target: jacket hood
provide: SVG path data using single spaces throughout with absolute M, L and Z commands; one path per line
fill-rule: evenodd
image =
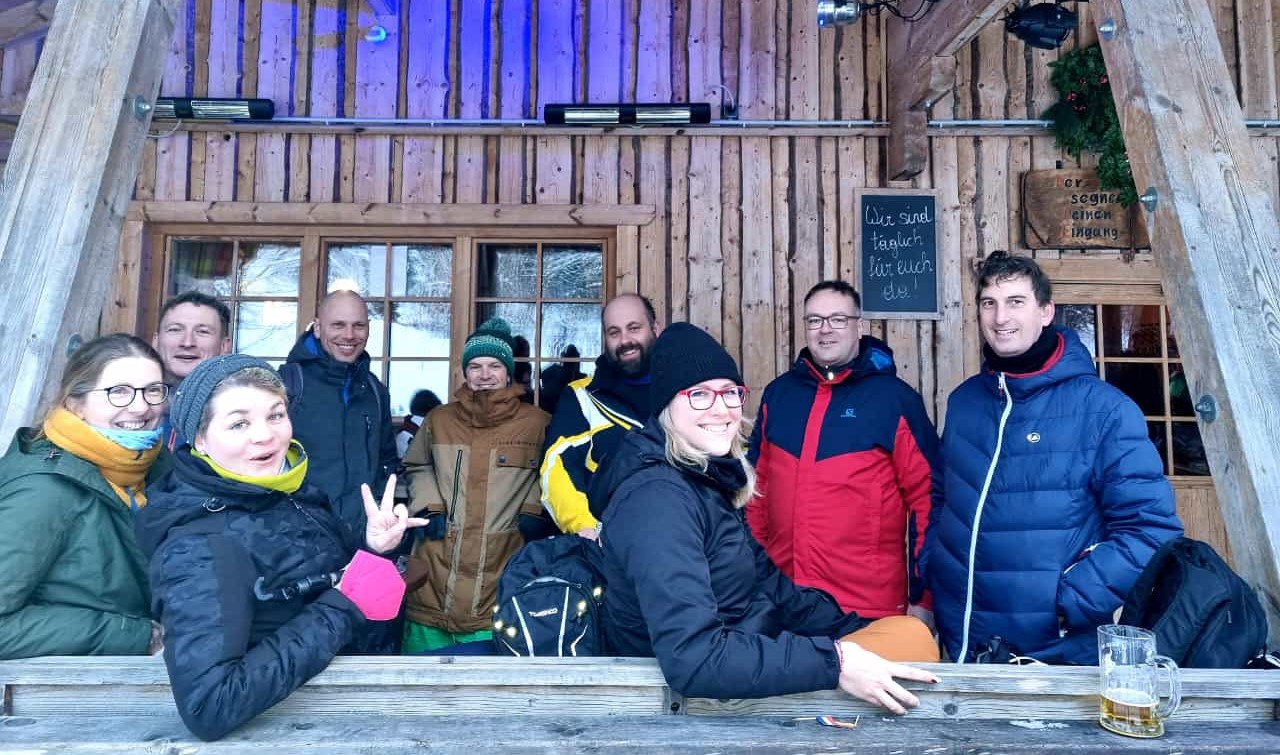
M 665 456 L 665 435 L 654 418 L 650 418 L 643 428 L 626 433 L 602 467 L 592 476 L 588 492 L 589 509 L 594 517 L 600 518 L 609 501 L 620 486 L 632 476 L 646 469 L 663 466 L 669 466 Z
M 523 406 L 524 386 L 517 383 L 496 390 L 474 391 L 464 383 L 453 394 L 455 409 L 466 424 L 475 428 L 495 427 L 514 418 Z
M 184 446 L 174 457 L 173 471 L 148 492 L 148 505 L 135 514 L 135 528 L 140 547 L 149 558 L 165 539 L 170 531 L 213 513 L 232 507 L 251 511 L 265 508 L 282 494 L 274 491 L 221 477 L 207 464 L 190 453 L 190 448 Z
M 652 417 L 644 427 L 627 433 L 601 468 L 592 478 L 588 493 L 589 508 L 594 517 L 600 519 L 609 502 L 620 487 L 633 476 L 652 469 L 659 469 L 664 474 L 682 476 L 695 485 L 717 489 L 727 505 L 732 507 L 732 501 L 746 482 L 739 459 L 729 457 L 717 457 L 709 460 L 709 468 L 705 470 L 684 466 L 673 466 L 666 458 L 666 436 L 656 418 Z
M 100 472 L 92 463 L 65 450 L 45 438 L 36 439 L 37 427 L 19 428 L 15 434 L 0 466 L 6 479 L 32 474 L 43 474 L 58 475 L 101 494 L 114 501 L 117 496 Z M 154 490 L 152 486 L 172 468 L 172 454 L 163 448 L 149 469 L 146 478 L 148 496 Z
M 1011 395 L 1016 399 L 1024 398 L 1050 386 L 1083 376 L 1097 376 L 1097 369 L 1091 356 L 1074 331 L 1051 325 L 1059 337 L 1059 346 L 1039 371 L 1025 374 L 1006 374 L 1006 384 Z M 982 373 L 983 383 L 994 393 L 999 393 L 999 376 L 984 363 Z
M 306 363 L 314 363 L 325 368 L 326 372 L 341 377 L 345 377 L 349 369 L 363 370 L 367 371 L 371 362 L 371 358 L 367 351 L 362 351 L 354 363 L 346 363 L 335 359 L 324 350 L 314 332 L 314 326 L 310 326 L 296 341 L 287 358 L 287 362 Z
M 896 366 L 892 349 L 883 341 L 872 336 L 865 335 L 860 338 L 858 355 L 849 363 L 828 370 L 835 375 L 831 382 L 856 381 L 871 375 L 877 374 L 896 376 Z M 815 383 L 824 378 L 826 372 L 814 362 L 808 347 L 802 350 L 793 366 L 792 370 L 808 382 Z

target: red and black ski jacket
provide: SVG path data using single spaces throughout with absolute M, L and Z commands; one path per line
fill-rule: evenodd
M 910 603 L 930 606 L 919 564 L 934 503 L 942 503 L 942 478 L 937 435 L 918 393 L 897 376 L 891 349 L 881 340 L 863 335 L 858 356 L 849 365 L 825 370 L 812 363 L 808 350 L 802 351 L 793 368 L 766 386 L 752 436 L 749 457 L 756 469 L 759 495 L 748 504 L 748 524 L 773 561 L 798 584 L 820 588 L 834 595 L 842 609 L 872 618 L 904 613 Z

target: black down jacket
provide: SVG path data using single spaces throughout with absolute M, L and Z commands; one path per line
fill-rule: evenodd
M 604 468 L 592 478 L 591 507 L 598 512 L 606 498 L 600 537 L 604 553 L 606 636 L 611 651 L 619 655 L 656 657 L 670 686 L 682 695 L 713 698 L 752 698 L 836 688 L 840 662 L 832 640 L 870 623 L 854 613 L 844 614 L 831 596 L 817 589 L 796 587 L 771 561 L 747 529 L 742 511 L 734 508 L 731 500 L 746 482 L 740 462 L 727 457 L 711 458 L 707 472 L 669 465 L 664 454 L 665 434 L 654 420 L 641 430 L 626 434 Z
M 185 448 L 176 454 L 174 471 L 150 491 L 148 506 L 136 515 L 139 544 L 148 556 L 153 614 L 164 626 L 164 656 L 179 714 L 192 733 L 204 740 L 216 740 L 275 704 L 324 668 L 366 622 L 358 607 L 327 582 L 296 595 L 283 595 L 281 589 L 342 569 L 357 550 L 323 494 L 307 484 L 292 496 L 220 477 Z

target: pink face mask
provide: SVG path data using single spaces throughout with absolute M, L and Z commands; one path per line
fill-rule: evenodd
M 381 621 L 393 619 L 398 615 L 405 592 L 405 583 L 393 562 L 360 549 L 349 563 L 338 586 L 339 590 L 358 607 L 367 619 Z

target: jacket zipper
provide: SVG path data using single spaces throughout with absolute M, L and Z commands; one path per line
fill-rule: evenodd
M 1013 405 L 1012 398 L 1007 389 L 1005 372 L 999 372 L 998 377 L 999 393 L 1006 400 L 999 422 L 994 453 L 986 475 L 974 515 L 969 546 L 965 604 L 962 628 L 962 643 L 958 656 L 955 660 L 958 664 L 965 664 L 968 650 L 973 598 L 974 570 L 976 555 L 976 546 L 980 531 L 980 521 L 1001 452 L 1005 427 Z
M 457 568 L 461 555 L 462 537 L 458 534 L 455 539 L 449 572 L 446 578 L 446 585 L 443 611 L 446 615 L 451 614 L 455 596 L 454 591 L 456 584 Z M 455 532 L 453 527 L 460 484 L 460 473 L 463 456 L 463 450 L 459 449 L 456 453 L 453 489 L 448 511 L 446 515 L 446 538 Z

